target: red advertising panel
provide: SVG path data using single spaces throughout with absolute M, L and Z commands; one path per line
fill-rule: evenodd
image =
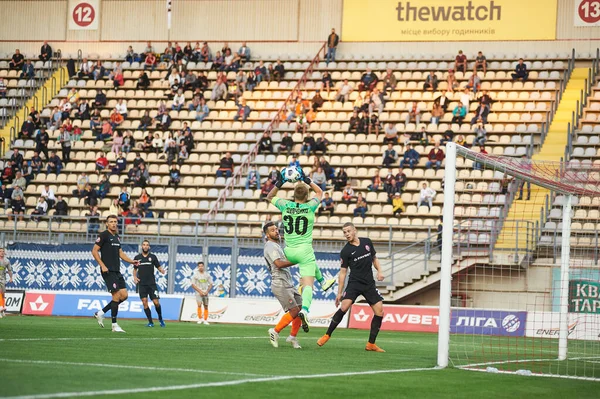
M 437 307 L 420 307 L 384 305 L 384 314 L 382 326 L 382 330 L 413 332 L 437 332 L 439 321 L 439 311 Z M 371 322 L 373 315 L 372 309 L 367 305 L 352 305 L 349 321 L 349 328 L 364 329 L 370 329 Z
M 54 307 L 55 294 L 48 294 L 32 292 L 27 292 L 26 294 L 22 313 L 26 315 L 51 315 Z

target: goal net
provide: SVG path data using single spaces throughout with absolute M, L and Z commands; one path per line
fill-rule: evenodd
M 600 380 L 600 274 L 599 261 L 600 199 L 600 167 L 591 163 L 537 161 L 526 156 L 512 157 L 496 156 L 448 142 L 446 149 L 446 169 L 444 187 L 444 200 L 438 365 L 496 373 L 510 373 Z

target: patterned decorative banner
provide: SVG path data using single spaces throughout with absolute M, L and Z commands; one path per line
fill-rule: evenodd
M 244 297 L 256 297 L 269 298 L 273 297 L 270 287 L 271 283 L 271 276 L 266 266 L 263 253 L 263 249 L 253 249 L 241 248 L 238 260 L 238 269 L 236 286 L 237 296 Z M 316 252 L 317 263 L 325 279 L 335 277 L 339 271 L 339 254 L 333 253 L 326 253 Z M 331 289 L 325 293 L 320 288 L 319 284 L 315 283 L 314 299 L 335 299 L 336 289 Z M 290 269 L 295 282 L 299 283 L 300 278 L 298 267 L 291 267 Z
M 14 273 L 14 284 L 8 288 L 48 290 L 89 291 L 106 291 L 105 285 L 100 273 L 99 267 L 91 255 L 92 244 L 66 244 L 60 245 L 17 243 L 8 246 L 8 257 L 12 265 Z M 168 251 L 168 246 L 155 245 L 151 249 L 166 270 L 167 269 Z M 135 287 L 132 276 L 133 267 L 121 262 L 121 270 L 126 280 L 129 290 L 134 291 Z M 139 246 L 122 244 L 122 249 L 129 256 L 133 258 L 139 251 Z M 167 276 L 156 273 L 157 283 L 160 291 L 166 291 L 167 285 Z
M 199 246 L 187 246 L 181 245 L 177 247 L 175 271 L 175 276 L 174 293 L 181 294 L 187 293 L 188 294 L 193 294 L 193 290 L 191 287 L 191 277 L 199 261 L 203 260 L 202 253 L 203 255 L 203 248 Z

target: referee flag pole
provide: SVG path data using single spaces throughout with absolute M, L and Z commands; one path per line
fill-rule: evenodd
M 452 252 L 453 248 L 453 236 L 455 193 L 457 148 L 455 143 L 449 141 L 446 145 L 444 195 L 441 267 L 439 310 L 438 353 L 437 367 L 444 368 L 448 366 L 450 329 L 451 305 Z

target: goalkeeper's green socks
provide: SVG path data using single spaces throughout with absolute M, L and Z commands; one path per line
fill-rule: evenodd
M 311 286 L 304 286 L 302 290 L 302 310 L 308 313 L 310 307 L 312 302 L 313 296 L 313 287 Z
M 315 269 L 315 279 L 322 285 L 325 281 L 325 280 L 321 272 L 319 267 L 317 266 Z

